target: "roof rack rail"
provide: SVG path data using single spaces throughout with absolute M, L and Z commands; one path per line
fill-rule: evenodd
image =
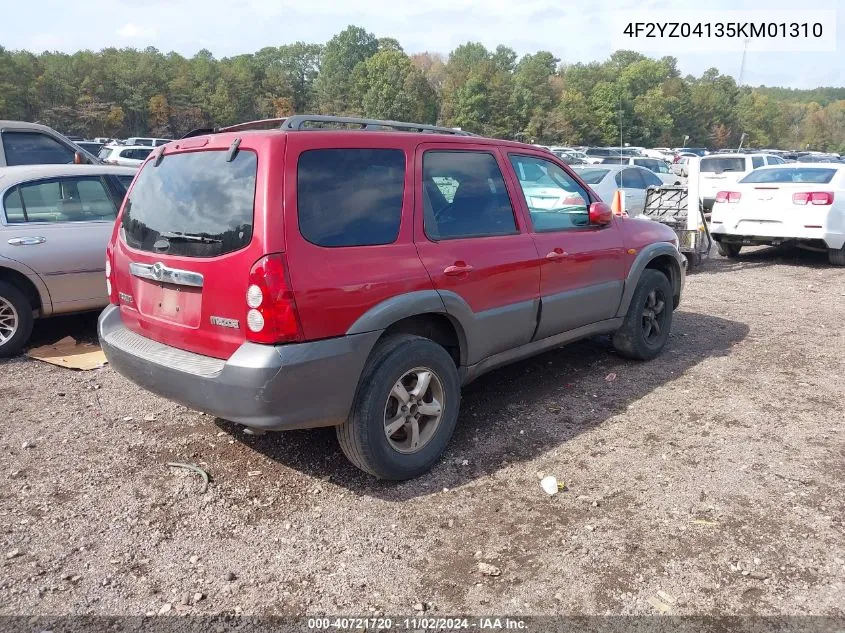
M 190 131 L 180 138 L 184 139 L 196 136 L 211 134 L 239 131 L 253 129 L 278 129 L 278 126 L 286 121 L 286 118 L 273 118 L 263 119 L 245 122 L 223 127 L 203 128 L 198 128 Z M 274 127 L 267 127 L 272 125 Z
M 370 119 L 353 117 L 321 115 L 294 115 L 287 118 L 281 125 L 282 130 L 292 131 L 330 129 L 338 129 L 330 125 L 351 125 L 365 131 L 381 130 L 389 128 L 399 131 L 431 133 L 440 133 L 463 136 L 479 136 L 473 133 L 453 128 L 424 124 L 385 120 Z M 309 123 L 330 124 L 329 127 L 310 126 Z

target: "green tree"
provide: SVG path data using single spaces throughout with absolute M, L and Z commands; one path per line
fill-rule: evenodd
M 344 114 L 349 112 L 351 104 L 352 74 L 355 66 L 376 54 L 378 50 L 378 42 L 374 35 L 359 27 L 351 26 L 332 38 L 325 46 L 322 57 L 320 71 L 314 85 L 319 111 L 329 114 Z
M 388 49 L 380 52 L 358 64 L 353 72 L 351 100 L 353 108 L 367 117 L 418 122 L 435 123 L 437 115 L 436 94 L 421 71 L 413 65 L 409 57 L 400 51 Z

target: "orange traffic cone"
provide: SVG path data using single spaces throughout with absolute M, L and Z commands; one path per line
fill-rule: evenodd
M 614 194 L 611 206 L 612 213 L 619 216 L 627 216 L 628 214 L 625 210 L 624 197 L 624 193 L 620 190 L 617 189 Z

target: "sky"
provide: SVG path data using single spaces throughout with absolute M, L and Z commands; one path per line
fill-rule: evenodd
M 323 43 L 351 23 L 365 28 L 379 37 L 395 37 L 409 54 L 425 51 L 445 53 L 468 41 L 478 41 L 491 48 L 504 43 L 520 55 L 546 49 L 566 63 L 602 61 L 619 48 L 637 49 L 612 29 L 613 20 L 632 11 L 646 11 L 658 21 L 664 9 L 706 10 L 756 9 L 763 20 L 771 9 L 838 9 L 835 27 L 837 52 L 747 52 L 741 83 L 748 85 L 775 85 L 797 88 L 845 85 L 845 3 L 841 0 L 748 0 L 741 4 L 733 0 L 563 0 L 318 0 L 310 2 L 284 0 L 85 0 L 34 0 L 9 3 L 3 10 L 4 34 L 1 44 L 8 49 L 71 51 L 109 47 L 152 47 L 191 56 L 204 47 L 219 58 L 298 41 Z M 663 52 L 643 51 L 650 56 L 674 55 L 683 74 L 699 75 L 710 66 L 738 78 L 742 64 L 742 51 L 687 52 L 671 48 Z

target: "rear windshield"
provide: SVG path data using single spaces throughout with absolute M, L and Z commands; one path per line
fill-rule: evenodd
M 589 169 L 587 170 L 578 170 L 577 173 L 586 184 L 598 184 L 607 175 L 609 170 L 597 169 Z
M 700 171 L 704 173 L 741 172 L 745 172 L 745 157 L 709 157 L 701 159 L 700 166 Z
M 802 183 L 823 184 L 830 183 L 836 173 L 837 169 L 832 169 L 801 167 L 786 167 L 782 168 L 778 168 L 753 171 L 738 182 L 745 183 Z
M 165 156 L 157 168 L 151 161 L 142 169 L 126 202 L 122 219 L 125 241 L 132 248 L 155 253 L 195 257 L 214 257 L 241 249 L 249 244 L 252 236 L 257 160 L 255 152 L 241 150 L 230 163 L 226 161 L 227 150 L 212 150 Z

